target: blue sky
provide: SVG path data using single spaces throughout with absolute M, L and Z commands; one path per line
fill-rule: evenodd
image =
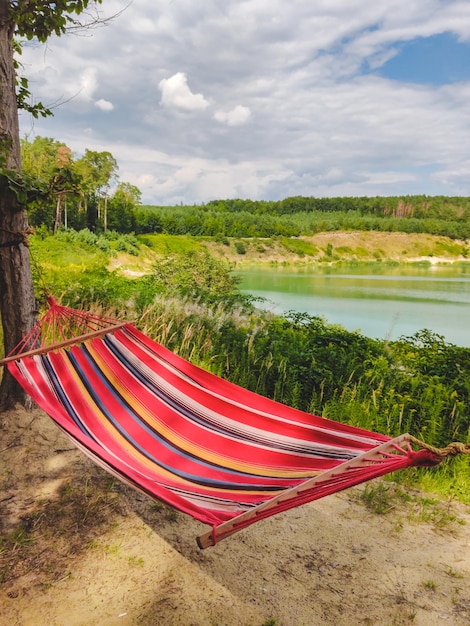
M 144 204 L 202 203 L 217 198 L 280 199 L 289 196 L 357 196 L 421 194 L 470 195 L 470 3 L 466 0 L 375 0 L 294 0 L 288 4 L 285 0 L 133 0 L 104 0 L 99 10 L 105 17 L 124 11 L 105 27 L 49 40 L 46 46 L 28 43 L 21 58 L 35 99 L 55 108 L 54 118 L 35 120 L 23 113 L 19 119 L 22 135 L 52 137 L 67 144 L 78 157 L 88 149 L 111 152 L 118 161 L 120 179 L 140 188 Z
M 459 42 L 455 35 L 448 32 L 427 37 L 420 37 L 396 46 L 397 53 L 378 70 L 379 76 L 399 81 L 417 84 L 426 84 L 438 86 L 461 81 L 470 81 L 470 45 L 465 42 Z

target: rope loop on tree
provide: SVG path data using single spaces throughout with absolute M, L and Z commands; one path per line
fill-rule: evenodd
M 0 227 L 0 230 L 13 236 L 14 238 L 10 240 L 0 243 L 1 248 L 7 247 L 23 245 L 29 248 L 29 235 L 33 234 L 34 230 L 29 226 L 25 231 L 20 231 L 14 232 L 7 229 L 3 227 Z

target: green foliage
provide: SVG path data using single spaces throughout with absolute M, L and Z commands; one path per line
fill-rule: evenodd
M 240 241 L 236 241 L 238 242 L 235 242 L 235 249 L 237 253 L 241 255 L 245 255 L 247 251 L 244 242 Z
M 135 230 L 135 212 L 140 204 L 140 200 L 141 194 L 137 187 L 121 182 L 118 186 L 108 205 L 108 227 L 122 233 L 128 233 Z
M 10 20 L 15 24 L 18 35 L 31 39 L 35 38 L 41 42 L 46 42 L 50 35 L 55 34 L 59 36 L 63 34 L 68 26 L 78 23 L 72 16 L 81 14 L 91 3 L 100 4 L 102 0 L 58 0 L 54 2 L 45 2 L 37 0 L 32 2 L 14 1 L 10 2 Z
M 171 234 L 189 234 L 195 236 L 232 237 L 270 237 L 277 236 L 287 238 L 339 230 L 426 233 L 464 240 L 470 238 L 470 199 L 465 197 L 456 198 L 417 196 L 408 197 L 316 198 L 309 197 L 289 198 L 281 201 L 217 200 L 201 206 L 143 206 L 135 213 L 135 231 L 140 234 L 155 232 Z
M 19 110 L 23 110 L 31 114 L 37 120 L 39 116 L 44 117 L 52 116 L 52 111 L 41 103 L 33 103 L 31 100 L 31 93 L 29 89 L 29 82 L 27 78 L 23 76 L 19 76 L 19 71 L 22 66 L 18 58 L 22 53 L 22 43 L 18 40 L 13 40 L 13 48 L 16 55 L 13 62 L 16 73 L 17 106 Z
M 184 254 L 177 256 L 169 256 L 158 261 L 154 264 L 152 274 L 148 279 L 156 286 L 158 291 L 173 293 L 179 293 L 183 295 L 190 295 L 212 299 L 217 299 L 232 294 L 238 279 L 231 275 L 230 268 L 227 263 L 212 256 L 205 249 L 200 251 L 191 250 Z
M 288 252 L 296 254 L 302 257 L 307 256 L 314 256 L 318 254 L 318 248 L 309 242 L 301 239 L 281 237 L 279 240 L 281 244 Z
M 131 233 L 134 229 L 134 212 L 140 202 L 140 191 L 133 186 L 122 182 L 118 184 L 114 194 L 110 194 L 110 187 L 113 180 L 117 179 L 118 164 L 110 152 L 95 152 L 87 149 L 81 158 L 74 159 L 71 150 L 64 144 L 49 138 L 37 136 L 31 143 L 26 137 L 21 142 L 23 174 L 14 176 L 29 193 L 19 198 L 23 204 L 27 204 L 29 222 L 34 226 L 45 225 L 49 228 L 58 229 L 62 221 L 62 204 L 66 213 L 65 226 L 79 230 L 87 226 L 94 231 L 113 229 L 118 230 L 122 233 Z
M 109 259 L 109 252 L 104 245 L 102 238 L 87 230 L 79 232 L 71 231 L 60 231 L 54 236 L 43 233 L 31 238 L 31 248 L 35 263 L 33 267 L 33 277 L 37 294 L 41 293 L 43 284 L 47 285 L 50 290 L 65 303 L 71 306 L 85 307 L 96 302 L 109 307 L 120 307 L 135 293 L 135 285 L 121 276 L 106 269 Z
M 384 482 L 375 482 L 372 484 L 368 484 L 360 493 L 359 500 L 372 512 L 381 515 L 388 513 L 395 508 L 395 491 L 392 485 L 390 485 Z
M 398 197 L 326 198 L 301 197 L 284 199 L 280 201 L 218 200 L 196 206 L 141 206 L 141 192 L 134 186 L 121 181 L 113 191 L 111 183 L 118 180 L 118 164 L 110 152 L 97 152 L 86 149 L 82 158 L 74 159 L 69 148 L 49 138 L 36 137 L 33 142 L 23 139 L 22 152 L 25 174 L 22 178 L 10 172 L 9 184 L 20 193 L 20 201 L 29 204 L 29 218 L 33 226 L 44 224 L 51 229 L 53 225 L 58 193 L 67 193 L 67 226 L 78 230 L 86 226 L 95 231 L 111 229 L 124 234 L 134 232 L 138 235 L 152 236 L 156 233 L 174 236 L 212 237 L 228 246 L 229 238 L 277 238 L 288 251 L 303 256 L 317 255 L 317 250 L 297 237 L 341 230 L 422 233 L 445 236 L 455 240 L 470 239 L 470 199 L 465 197 L 456 198 L 417 196 Z M 438 242 L 435 246 L 416 251 L 416 255 L 468 254 L 467 245 Z M 342 252 L 327 246 L 325 250 L 326 260 L 333 259 Z M 57 162 L 64 149 L 68 150 L 70 158 L 66 165 Z M 238 241 L 236 245 L 238 254 L 245 254 L 246 242 Z M 354 252 L 360 258 L 366 252 L 358 247 Z M 384 256 L 379 250 L 375 257 L 380 260 Z
M 2 160 L 0 157 L 0 190 L 7 188 L 14 193 L 19 204 L 24 205 L 31 203 L 43 197 L 47 194 L 47 190 L 37 181 L 26 174 L 20 174 L 16 171 L 7 169 L 2 166 Z
M 111 245 L 109 239 L 102 235 L 100 236 L 99 236 L 96 242 L 97 247 L 104 252 L 110 253 L 111 249 Z
M 202 244 L 198 241 L 190 237 L 174 235 L 147 234 L 149 235 L 141 235 L 137 237 L 138 241 L 146 245 L 158 254 L 166 256 L 171 255 L 177 255 L 201 251 L 204 249 Z

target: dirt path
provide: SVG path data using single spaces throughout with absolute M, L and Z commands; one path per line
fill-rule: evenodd
M 207 550 L 199 551 L 194 538 L 206 527 L 117 483 L 78 452 L 42 412 L 20 409 L 0 415 L 0 527 L 1 535 L 0 572 L 0 625 L 11 626 L 256 626 L 375 625 L 462 626 L 470 624 L 470 512 L 463 506 L 442 507 L 439 525 L 436 516 L 419 515 L 419 498 L 384 515 L 369 512 L 359 497 L 361 490 L 354 489 L 293 510 L 253 526 Z

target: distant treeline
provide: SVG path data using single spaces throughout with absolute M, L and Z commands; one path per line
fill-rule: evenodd
M 255 201 L 248 199 L 214 200 L 202 205 L 176 206 L 141 206 L 141 192 L 136 186 L 118 180 L 118 162 L 111 153 L 86 150 L 82 157 L 76 158 L 72 150 L 64 143 L 37 135 L 32 142 L 26 136 L 21 143 L 23 174 L 21 185 L 13 186 L 20 202 L 27 204 L 29 221 L 32 226 L 56 232 L 60 229 L 88 230 L 98 235 L 111 229 L 121 234 L 137 234 L 158 233 L 218 237 L 263 237 L 311 235 L 320 232 L 342 230 L 368 230 L 434 234 L 465 240 L 470 238 L 470 197 L 430 196 L 352 197 L 321 198 L 296 196 L 277 201 Z
M 172 234 L 219 237 L 262 237 L 311 235 L 319 232 L 343 230 L 370 230 L 391 232 L 426 233 L 464 240 L 470 238 L 470 197 L 446 197 L 408 196 L 404 197 L 354 197 L 332 198 L 294 197 L 278 201 L 257 201 L 237 199 L 215 200 L 199 206 L 139 206 L 135 211 L 133 229 L 137 234 L 157 232 Z

